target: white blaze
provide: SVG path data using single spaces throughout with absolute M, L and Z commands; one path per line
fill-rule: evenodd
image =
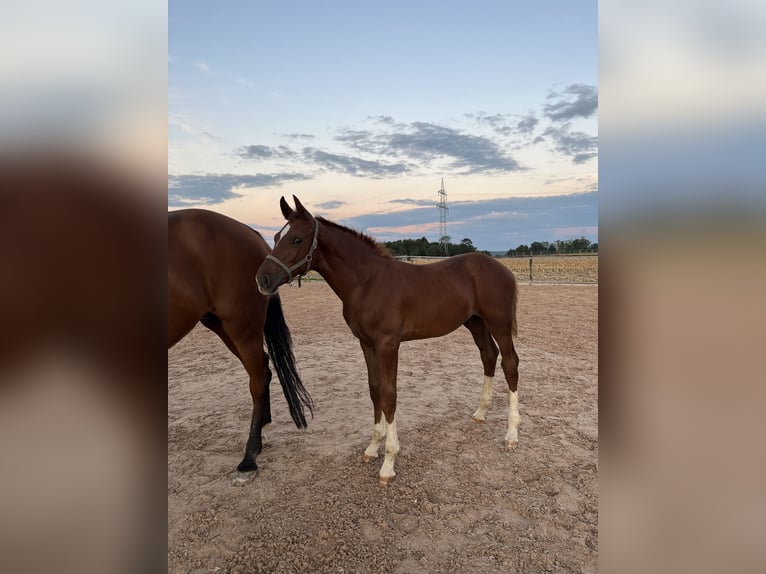
M 284 236 L 288 233 L 290 228 L 290 224 L 288 222 L 278 233 L 275 239 L 275 247 Z

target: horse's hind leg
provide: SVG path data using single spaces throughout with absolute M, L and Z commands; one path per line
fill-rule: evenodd
M 271 422 L 269 387 L 269 377 L 265 376 L 263 342 L 261 337 L 254 337 L 247 349 L 242 352 L 242 360 L 250 377 L 249 385 L 253 406 L 249 435 L 243 459 L 236 468 L 240 472 L 249 472 L 257 470 L 256 458 L 263 448 L 262 429 Z
M 517 390 L 518 380 L 518 370 L 519 358 L 515 350 L 512 338 L 510 325 L 504 325 L 504 326 L 492 329 L 492 333 L 498 343 L 502 357 L 501 364 L 509 389 L 509 402 L 508 429 L 505 438 L 505 443 L 508 448 L 515 448 L 518 443 L 518 428 L 520 421 Z
M 498 348 L 493 339 L 489 329 L 483 319 L 475 315 L 463 324 L 469 329 L 480 352 L 484 371 L 484 379 L 479 407 L 471 418 L 476 422 L 484 422 L 487 411 L 491 403 L 494 378 L 498 355 Z
M 207 313 L 200 321 L 203 325 L 215 333 L 224 343 L 227 347 L 243 364 L 247 371 L 247 367 L 236 345 L 232 339 L 224 329 L 221 320 L 215 315 L 211 313 Z M 267 385 L 267 394 L 268 392 L 268 386 L 272 378 L 272 374 L 269 365 L 268 355 L 264 351 L 263 366 L 263 376 Z M 265 404 L 266 412 L 264 419 L 263 428 L 261 433 L 263 445 L 266 445 L 267 441 L 264 431 L 271 422 L 270 401 Z
M 263 348 L 263 318 L 248 317 L 245 321 L 229 322 L 224 321 L 220 327 L 210 326 L 241 361 L 249 376 L 249 385 L 253 408 L 248 439 L 244 456 L 236 469 L 241 473 L 249 473 L 238 477 L 236 483 L 240 484 L 249 480 L 257 469 L 256 458 L 263 448 L 262 435 L 262 428 L 271 421 L 269 386 L 271 374 L 268 368 L 268 360 Z

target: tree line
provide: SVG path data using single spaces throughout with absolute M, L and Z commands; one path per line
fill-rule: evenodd
M 382 243 L 393 256 L 445 256 L 448 252 L 449 256 L 465 253 L 478 251 L 470 238 L 464 238 L 458 243 L 452 243 L 451 238 L 448 236 L 444 238 L 447 246 L 447 253 L 445 253 L 444 243 L 429 241 L 425 236 L 418 239 L 404 239 Z M 528 245 L 523 244 L 508 250 L 504 255 L 509 257 L 518 256 L 588 253 L 598 253 L 598 243 L 592 243 L 584 237 L 574 239 L 566 240 L 558 240 L 554 242 L 541 242 L 535 241 Z M 490 254 L 487 250 L 482 253 Z
M 446 238 L 447 253 L 445 253 L 445 248 L 443 243 L 439 242 L 430 242 L 425 236 L 418 239 L 407 239 L 385 242 L 384 245 L 393 256 L 444 256 L 448 253 L 450 256 L 465 253 L 478 251 L 470 238 L 464 238 L 458 243 L 452 243 L 449 237 Z
M 510 257 L 517 256 L 543 255 L 564 254 L 591 253 L 598 253 L 598 243 L 592 243 L 584 237 L 567 240 L 558 240 L 554 242 L 539 242 L 535 241 L 528 245 L 522 244 L 514 248 L 509 249 L 505 255 Z

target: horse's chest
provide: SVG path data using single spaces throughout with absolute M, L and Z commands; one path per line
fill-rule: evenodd
M 344 305 L 343 312 L 343 317 L 353 334 L 362 341 L 370 341 L 374 336 L 375 332 L 379 330 L 385 321 L 385 317 L 383 315 L 362 311 L 350 305 Z

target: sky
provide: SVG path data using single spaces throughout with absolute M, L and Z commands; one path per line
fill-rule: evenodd
M 581 237 L 598 241 L 598 46 L 596 2 L 430 1 L 232 1 L 170 0 L 168 16 L 168 209 L 199 207 L 221 212 L 253 226 L 270 238 L 283 224 L 278 199 L 295 195 L 313 213 L 367 233 L 381 241 L 425 237 L 436 242 L 439 237 L 438 191 L 443 179 L 448 203 L 447 233 L 455 243 L 468 236 L 479 249 L 503 251 L 524 243 Z

